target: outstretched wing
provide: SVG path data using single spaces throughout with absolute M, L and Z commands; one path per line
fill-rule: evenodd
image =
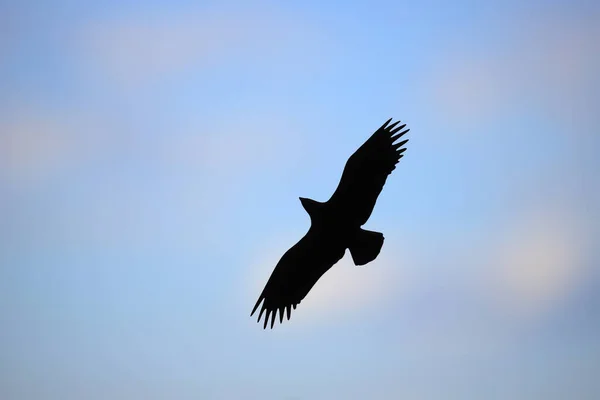
M 392 121 L 391 117 L 349 158 L 345 166 L 339 185 L 329 201 L 338 209 L 345 210 L 347 217 L 360 225 L 366 223 L 371 214 L 377 199 L 382 190 L 388 176 L 396 167 L 406 148 L 402 147 L 407 143 L 408 139 L 397 143 L 393 143 L 410 130 L 403 130 L 407 124 L 398 125 L 400 120 L 388 125 Z
M 263 302 L 258 318 L 258 323 L 265 311 L 264 328 L 266 328 L 270 317 L 272 329 L 279 310 L 280 324 L 283 320 L 285 309 L 287 313 L 287 319 L 290 319 L 291 312 L 305 297 L 321 276 L 343 257 L 345 251 L 344 247 L 335 243 L 330 239 L 320 234 L 311 227 L 304 237 L 284 254 L 276 266 L 251 313 L 251 317 L 254 314 L 261 302 Z

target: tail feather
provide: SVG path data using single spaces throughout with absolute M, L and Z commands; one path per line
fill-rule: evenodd
M 349 249 L 355 265 L 360 266 L 364 265 L 374 260 L 380 252 L 384 241 L 384 237 L 382 233 L 360 229 L 350 244 Z

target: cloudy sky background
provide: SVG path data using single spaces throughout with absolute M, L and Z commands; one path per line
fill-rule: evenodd
M 194 2 L 153 0 L 148 2 L 29 1 L 0 3 L 0 398 L 9 400 L 50 399 L 488 399 L 591 399 L 600 398 L 600 192 L 600 134 L 600 8 L 596 1 L 390 2 Z M 388 117 L 400 118 L 411 127 L 409 149 L 387 184 L 366 228 L 384 232 L 387 239 L 379 259 L 363 268 L 353 268 L 349 254 L 318 283 L 288 323 L 266 332 L 248 315 L 278 258 L 305 233 L 310 223 L 297 197 L 326 200 L 335 188 L 347 157 Z

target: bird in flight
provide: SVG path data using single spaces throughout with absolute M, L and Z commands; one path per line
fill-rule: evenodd
M 387 179 L 403 156 L 408 139 L 394 143 L 410 130 L 405 128 L 406 124 L 398 125 L 400 121 L 391 123 L 391 118 L 372 134 L 372 135 L 347 161 L 337 188 L 331 197 L 327 202 L 319 202 L 311 199 L 300 197 L 301 204 L 310 216 L 311 225 L 305 236 L 285 253 L 277 264 L 258 299 L 250 315 L 254 315 L 261 302 L 263 303 L 258 317 L 258 323 L 266 310 L 263 329 L 267 327 L 270 317 L 272 330 L 278 311 L 281 324 L 286 310 L 288 321 L 292 311 L 305 297 L 321 276 L 340 260 L 349 248 L 355 266 L 362 266 L 374 260 L 380 252 L 385 238 L 382 233 L 361 229 L 368 220 Z

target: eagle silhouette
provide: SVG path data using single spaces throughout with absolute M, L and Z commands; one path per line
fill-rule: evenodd
M 408 139 L 394 143 L 410 129 L 403 130 L 407 124 L 398 125 L 401 121 L 391 123 L 391 117 L 348 159 L 337 188 L 329 200 L 325 203 L 300 197 L 301 204 L 310 216 L 311 225 L 305 236 L 285 253 L 277 264 L 258 299 L 250 315 L 254 314 L 262 301 L 263 303 L 258 318 L 258 323 L 266 310 L 263 328 L 266 328 L 270 317 L 272 330 L 278 311 L 281 324 L 286 310 L 288 321 L 292 311 L 305 297 L 321 276 L 340 260 L 349 248 L 355 266 L 362 266 L 374 260 L 380 252 L 385 238 L 382 233 L 362 229 L 361 226 L 367 222 L 386 181 L 402 157 Z

